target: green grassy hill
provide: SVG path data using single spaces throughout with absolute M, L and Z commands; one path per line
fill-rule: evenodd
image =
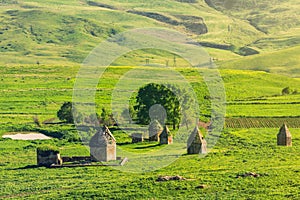
M 289 0 L 285 1 L 277 0 L 264 1 L 250 0 L 205 0 L 210 6 L 222 12 L 234 17 L 245 20 L 249 21 L 251 25 L 255 27 L 258 30 L 267 34 L 271 33 L 276 34 L 282 31 L 284 32 L 293 31 L 293 29 L 299 27 L 300 23 L 299 12 L 299 1 L 295 0 Z
M 75 63 L 81 63 L 91 50 L 106 38 L 126 30 L 143 27 L 167 27 L 189 35 L 205 47 L 214 59 L 220 62 L 235 59 L 240 59 L 242 63 L 244 59 L 243 55 L 248 55 L 260 53 L 269 55 L 276 50 L 299 45 L 299 20 L 297 9 L 299 5 L 297 1 L 281 2 L 276 0 L 267 3 L 256 2 L 253 10 L 253 5 L 242 1 L 238 3 L 233 0 L 222 3 L 224 1 L 160 1 L 156 0 L 151 2 L 139 1 L 115 1 L 109 0 L 85 1 L 67 0 L 62 1 L 16 0 L 12 1 L 2 0 L 0 4 L 0 49 L 1 55 L 0 64 L 4 65 L 15 64 L 52 64 L 71 65 Z M 157 52 L 141 52 L 129 61 L 128 65 L 144 55 L 155 54 Z M 236 64 L 233 68 L 243 68 L 242 64 Z
M 261 71 L 276 73 L 292 77 L 300 77 L 300 65 L 299 61 L 300 49 L 300 45 L 295 47 L 291 47 L 286 49 L 275 51 L 259 55 L 255 55 L 250 57 L 248 57 L 241 59 L 233 59 L 229 61 L 220 62 L 220 66 L 223 68 L 234 69 L 243 69 Z

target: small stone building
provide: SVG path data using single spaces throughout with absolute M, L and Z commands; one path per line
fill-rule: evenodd
M 281 127 L 277 136 L 277 145 L 284 146 L 292 146 L 292 137 L 290 131 L 289 132 L 288 128 L 286 124 L 282 124 L 284 125 Z
M 150 123 L 148 131 L 149 131 L 149 141 L 154 141 L 158 142 L 159 141 L 159 137 L 160 133 L 164 130 L 163 129 L 160 123 L 156 120 L 155 120 Z
M 188 139 L 187 146 L 187 150 L 188 154 L 206 154 L 207 152 L 207 143 L 197 125 L 193 131 Z
M 59 151 L 53 150 L 43 150 L 38 148 L 37 151 L 37 165 L 39 166 L 50 167 L 52 165 L 62 165 L 62 161 L 63 162 L 60 156 Z
M 173 143 L 173 139 L 167 126 L 165 125 L 163 130 L 159 136 L 160 145 L 161 144 L 171 144 Z
M 132 143 L 136 143 L 143 142 L 144 141 L 143 134 L 139 133 L 134 133 L 131 135 L 132 141 Z
M 90 148 L 90 153 L 92 161 L 103 161 L 108 162 L 106 161 L 116 160 L 116 140 L 110 131 L 107 126 L 105 126 L 101 128 L 101 130 L 96 133 L 91 139 L 89 144 Z

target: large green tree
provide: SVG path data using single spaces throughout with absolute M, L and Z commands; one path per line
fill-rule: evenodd
M 57 112 L 57 116 L 60 120 L 65 121 L 68 123 L 74 123 L 74 121 L 72 113 L 72 103 L 70 102 L 65 102 L 61 107 L 59 111 Z
M 167 123 L 172 125 L 174 129 L 179 128 L 180 123 L 182 115 L 181 108 L 181 103 L 184 102 L 185 94 L 184 90 L 177 87 L 173 85 L 165 85 L 159 84 L 151 83 L 146 85 L 139 89 L 136 99 L 136 106 L 134 107 L 137 112 L 137 116 L 139 123 L 144 124 L 149 124 L 153 120 L 158 120 L 162 124 Z M 158 109 L 156 113 L 152 114 L 152 120 L 149 115 L 149 111 L 151 107 L 157 105 L 157 104 L 164 108 L 164 110 L 159 109 L 159 106 L 155 107 Z M 165 114 L 162 112 L 166 112 L 167 118 L 164 122 L 164 116 L 158 116 Z

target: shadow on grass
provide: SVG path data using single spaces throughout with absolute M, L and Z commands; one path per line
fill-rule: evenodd
M 125 145 L 129 145 L 133 143 L 130 142 L 125 142 L 121 143 L 118 143 L 116 144 L 120 146 Z
M 152 145 L 144 146 L 138 147 L 133 148 L 135 149 L 144 149 L 151 148 L 159 146 L 162 146 L 159 144 L 154 144 Z
M 18 170 L 31 169 L 39 168 L 39 166 L 37 165 L 27 165 L 27 166 L 16 168 L 9 169 L 12 170 Z

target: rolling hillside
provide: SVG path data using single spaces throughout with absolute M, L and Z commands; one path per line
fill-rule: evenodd
M 300 199 L 299 181 L 300 175 L 300 116 L 299 112 L 300 98 L 300 33 L 300 0 L 271 0 L 267 1 L 251 0 L 22 0 L 0 0 L 0 174 L 0 199 L 273 199 Z M 170 52 L 151 48 L 132 51 L 117 58 L 109 67 L 88 65 L 84 68 L 80 65 L 93 49 L 106 39 L 119 33 L 141 27 L 160 27 L 176 30 L 191 37 L 197 45 L 201 44 L 211 57 L 204 63 L 215 63 L 219 68 L 200 68 L 202 63 L 193 67 L 184 59 Z M 180 125 L 183 129 L 173 129 L 172 124 L 168 124 L 173 140 L 173 145 L 164 145 L 157 141 L 150 142 L 146 125 L 136 124 L 138 118 L 134 109 L 139 88 L 152 81 L 161 84 L 172 83 L 172 87 L 191 91 L 195 94 L 178 106 L 177 102 L 170 104 L 167 109 L 181 110 L 184 119 Z M 91 154 L 88 142 L 99 129 L 98 124 L 108 126 L 116 141 L 117 161 L 105 162 L 89 162 Z M 50 169 L 37 166 L 37 150 L 46 145 L 58 150 L 61 156 L 69 157 L 60 168 Z M 203 133 L 197 145 L 202 149 L 208 147 L 208 155 L 187 155 L 188 134 L 198 125 Z M 278 146 L 276 138 L 279 128 L 283 123 L 287 124 L 292 135 L 292 147 Z M 67 122 L 56 115 L 65 102 L 74 102 L 73 113 L 78 126 Z M 28 133 L 43 134 L 53 139 L 27 141 L 13 140 L 6 137 L 21 133 L 27 139 Z M 144 135 L 144 142 L 132 143 L 132 131 Z M 153 108 L 153 119 L 173 117 Z M 184 107 L 194 101 L 199 107 L 193 106 L 186 112 Z M 125 44 L 126 39 L 119 37 L 115 41 Z M 107 50 L 111 56 L 116 52 L 109 46 Z M 145 37 L 141 36 L 137 41 L 146 43 Z M 70 157 L 77 158 L 75 163 L 68 162 Z M 183 45 L 180 52 L 190 52 Z M 160 181 L 166 177 L 174 177 L 169 181 Z M 119 117 L 128 122 L 128 126 L 123 124 Z M 163 101 L 168 101 L 174 97 L 164 97 Z M 105 145 L 115 142 L 110 139 Z M 130 119 L 123 114 L 130 114 Z M 175 41 L 174 37 L 167 35 Z
M 300 46 L 295 46 L 297 47 L 292 47 L 276 51 L 274 51 L 258 55 L 251 56 L 241 59 L 235 59 L 225 62 L 221 63 L 222 68 L 235 69 L 243 69 L 259 71 L 263 71 L 267 72 L 280 74 L 293 77 L 300 77 L 300 64 L 299 60 L 300 50 Z
M 250 1 L 228 1 L 207 0 L 189 1 L 175 0 L 160 1 L 156 0 L 149 2 L 144 1 L 100 0 L 95 1 L 83 0 L 46 1 L 36 0 L 1 0 L 0 5 L 0 46 L 1 58 L 0 64 L 4 65 L 27 64 L 44 64 L 75 65 L 80 64 L 93 48 L 106 38 L 126 30 L 143 27 L 167 27 L 189 35 L 203 45 L 220 66 L 229 67 L 226 63 L 234 59 L 234 68 L 247 69 L 255 67 L 242 65 L 249 59 L 253 59 L 272 56 L 274 53 L 277 58 L 278 50 L 295 47 L 299 46 L 299 3 L 294 0 L 283 2 L 276 0 L 266 3 Z M 163 59 L 164 55 L 149 51 L 140 53 L 130 57 L 133 61 L 144 55 L 154 55 Z M 298 66 L 298 62 L 293 64 L 293 68 Z M 278 67 L 273 62 L 270 67 Z M 259 56 L 249 56 L 253 54 L 261 54 Z M 271 70 L 271 72 L 280 72 L 280 70 Z M 245 54 L 249 57 L 244 61 Z M 254 66 L 259 70 L 259 66 Z

